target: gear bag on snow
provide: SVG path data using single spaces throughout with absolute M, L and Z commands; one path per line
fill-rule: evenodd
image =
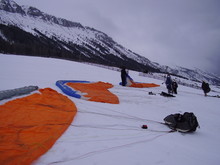
M 186 133 L 187 132 L 192 132 L 196 131 L 197 127 L 199 127 L 199 122 L 198 124 L 197 117 L 191 112 L 186 112 L 183 114 L 178 114 L 180 113 L 174 114 L 168 115 L 168 116 L 164 118 L 165 124 L 169 126 L 168 127 L 172 129 L 177 131 Z
M 0 91 L 0 100 L 7 99 L 15 96 L 19 96 L 23 95 L 28 94 L 36 90 L 38 90 L 38 86 L 26 86 L 24 87 L 13 89 Z
M 165 92 L 161 92 L 161 94 L 159 95 L 166 97 L 176 97 L 173 95 Z

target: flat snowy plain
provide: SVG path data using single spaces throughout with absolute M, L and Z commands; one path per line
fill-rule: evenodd
M 168 98 L 158 95 L 163 91 L 167 91 L 163 84 L 163 81 L 139 76 L 137 72 L 129 71 L 129 75 L 137 82 L 155 83 L 162 86 L 155 88 L 131 88 L 118 85 L 120 81 L 120 72 L 110 70 L 86 64 L 57 59 L 0 54 L 0 77 L 1 81 L 0 90 L 12 89 L 32 85 L 36 85 L 42 88 L 49 87 L 54 89 L 61 93 L 63 92 L 55 85 L 57 80 L 74 80 L 99 81 L 108 82 L 115 86 L 109 90 L 119 97 L 120 104 L 116 105 L 104 103 L 93 102 L 69 97 L 77 106 L 78 112 L 72 124 L 50 150 L 32 164 L 37 165 L 59 164 L 66 165 L 78 164 L 85 165 L 155 165 L 219 165 L 220 161 L 220 119 L 220 99 L 212 97 L 204 97 L 202 90 L 186 87 L 179 85 L 178 94 L 175 98 Z M 197 117 L 201 128 L 193 133 L 185 134 L 177 132 L 168 133 L 169 129 L 165 125 L 159 124 L 167 115 L 175 113 L 183 113 L 185 112 L 193 112 Z M 210 86 L 218 92 L 210 92 L 209 95 L 219 95 L 220 89 Z M 148 125 L 148 129 L 141 129 L 142 124 Z M 0 105 L 4 103 L 15 98 L 0 101 Z M 148 95 L 151 91 L 157 95 Z

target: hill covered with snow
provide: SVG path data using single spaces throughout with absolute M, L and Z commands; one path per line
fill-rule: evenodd
M 157 70 L 149 60 L 141 56 L 136 54 L 130 50 L 125 48 L 116 42 L 110 37 L 104 33 L 92 28 L 84 26 L 79 23 L 73 22 L 47 14 L 33 7 L 25 6 L 20 6 L 13 1 L 5 0 L 1 0 L 0 7 L 0 13 L 1 35 L 5 42 L 3 50 L 7 53 L 12 53 L 10 47 L 7 42 L 14 44 L 13 49 L 17 52 L 21 51 L 22 54 L 33 55 L 43 55 L 52 57 L 69 59 L 81 61 L 86 61 L 121 67 L 122 66 L 126 66 L 131 69 L 138 70 L 146 70 L 155 71 Z M 13 32 L 17 37 L 12 36 Z
M 76 104 L 78 111 L 76 117 L 68 129 L 49 151 L 32 164 L 39 165 L 57 164 L 68 165 L 76 164 L 117 165 L 125 164 L 128 165 L 140 164 L 138 165 L 154 164 L 168 165 L 172 164 L 185 165 L 193 165 L 197 164 L 202 165 L 218 165 L 220 160 L 219 155 L 220 123 L 219 119 L 220 113 L 219 109 L 220 105 L 219 98 L 211 97 L 204 97 L 202 90 L 179 85 L 178 94 L 173 98 L 162 97 L 158 94 L 163 91 L 167 91 L 163 84 L 164 80 L 155 79 L 147 77 L 139 76 L 139 72 L 129 71 L 129 75 L 136 81 L 141 82 L 160 84 L 162 86 L 155 88 L 139 88 L 123 87 L 117 84 L 120 82 L 120 72 L 76 62 L 58 59 L 0 54 L 0 64 L 1 68 L 0 73 L 1 83 L 0 90 L 6 90 L 31 85 L 36 85 L 40 88 L 50 87 L 61 93 L 63 92 L 55 85 L 57 80 L 75 80 L 98 81 L 109 82 L 115 86 L 109 90 L 119 97 L 120 104 L 112 104 L 92 102 L 71 97 L 68 97 Z M 201 128 L 193 133 L 185 134 L 177 132 L 169 133 L 169 128 L 159 123 L 169 114 L 191 112 L 193 112 L 197 117 Z M 217 92 L 210 92 L 209 95 L 219 95 L 219 88 L 211 86 Z M 148 129 L 141 129 L 142 124 L 148 125 Z M 0 101 L 0 105 L 4 103 L 15 98 Z M 157 95 L 149 95 L 148 92 L 152 92 Z
M 35 7 L 25 6 L 20 6 L 12 0 L 0 0 L 0 53 L 19 54 L 34 56 L 54 57 L 55 58 L 96 63 L 111 66 L 120 67 L 124 66 L 129 69 L 144 72 L 162 72 L 180 76 L 195 81 L 200 82 L 204 80 L 216 85 L 220 83 L 220 78 L 213 74 L 202 71 L 199 69 L 189 69 L 182 67 L 173 67 L 163 66 L 133 52 L 114 41 L 111 37 L 100 31 L 93 28 L 84 26 L 77 22 L 73 22 L 62 18 L 58 18 L 41 11 Z

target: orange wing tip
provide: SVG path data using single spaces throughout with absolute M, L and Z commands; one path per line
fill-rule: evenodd
M 71 123 L 76 115 L 77 109 L 74 103 L 67 97 L 61 94 L 50 88 L 47 88 L 38 90 L 42 93 L 37 93 L 21 98 L 10 101 L 3 105 L 0 105 L 0 134 L 3 135 L 0 142 L 0 163 L 10 165 L 19 164 L 31 164 L 31 163 L 49 150 L 60 136 L 61 136 Z

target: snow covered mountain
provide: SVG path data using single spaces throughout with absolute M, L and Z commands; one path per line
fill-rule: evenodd
M 156 70 L 148 59 L 138 55 L 118 44 L 111 38 L 105 34 L 92 28 L 83 26 L 79 23 L 72 22 L 64 19 L 54 17 L 43 12 L 33 7 L 21 6 L 10 0 L 0 0 L 0 7 L 1 39 L 4 40 L 5 49 L 2 49 L 7 53 L 14 53 L 12 52 L 8 52 L 12 46 L 16 51 L 16 53 L 25 54 L 31 54 L 35 55 L 37 54 L 48 55 L 54 57 L 64 58 L 76 60 L 93 62 L 116 66 L 125 66 L 131 69 L 138 70 L 142 69 L 147 70 L 156 71 Z M 8 46 L 5 42 L 10 43 Z
M 196 70 L 192 70 L 184 68 L 175 68 L 175 69 L 152 62 L 148 59 L 137 54 L 117 43 L 110 37 L 104 33 L 92 28 L 84 26 L 79 23 L 73 22 L 47 14 L 33 7 L 25 6 L 20 6 L 12 0 L 0 0 L 0 52 L 2 53 L 21 54 L 26 55 L 50 57 L 66 59 L 77 61 L 91 62 L 111 66 L 119 67 L 124 66 L 129 69 L 144 72 L 148 71 L 167 72 L 190 79 L 198 81 L 206 80 L 213 84 L 219 84 L 220 78 L 216 76 Z

